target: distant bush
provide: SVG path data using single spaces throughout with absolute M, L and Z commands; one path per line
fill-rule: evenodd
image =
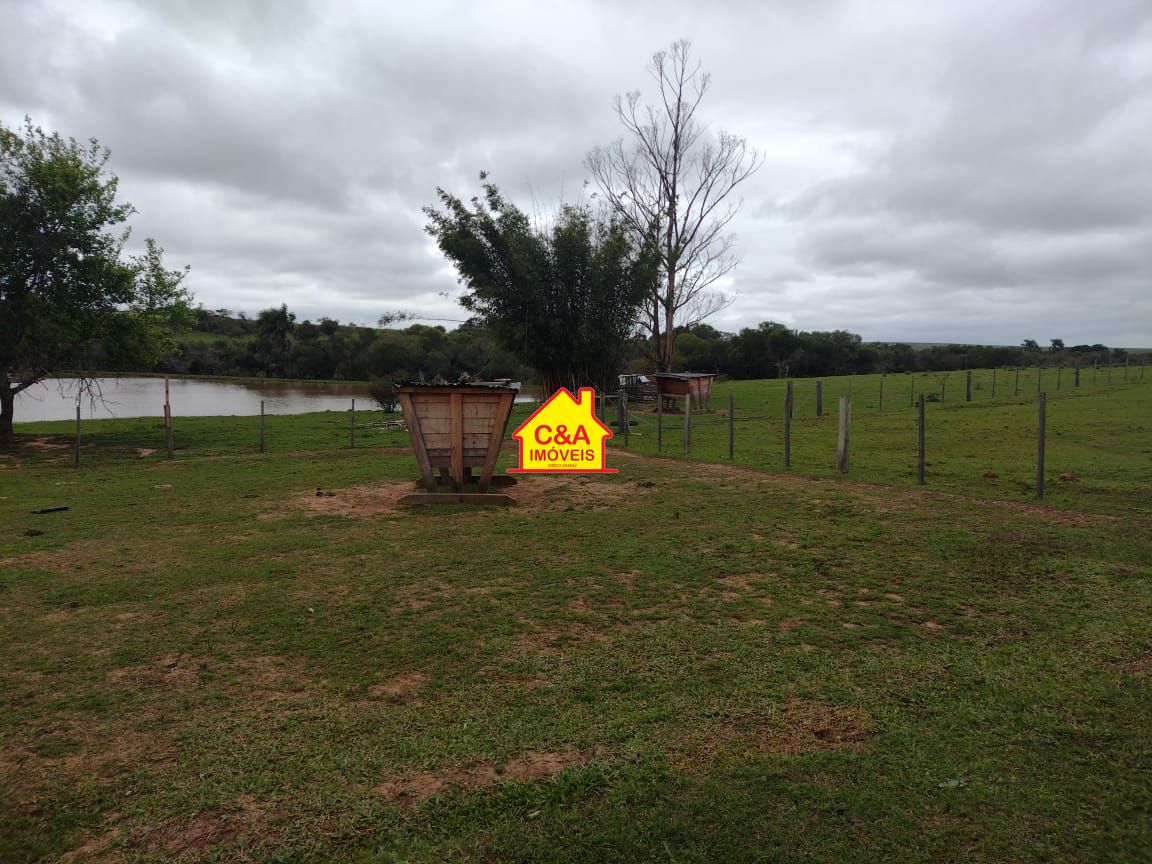
M 398 402 L 396 394 L 392 390 L 392 381 L 380 378 L 376 378 L 371 381 L 369 387 L 369 393 L 383 411 L 392 413 L 397 410 Z

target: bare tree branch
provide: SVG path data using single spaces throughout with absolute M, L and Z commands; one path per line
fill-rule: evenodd
M 642 105 L 638 91 L 614 98 L 613 107 L 629 139 L 593 149 L 584 160 L 608 203 L 637 238 L 659 237 L 660 274 L 647 307 L 645 326 L 652 340 L 653 357 L 659 369 L 669 369 L 673 359 L 676 328 L 698 323 L 731 303 L 733 297 L 707 289 L 736 267 L 735 237 L 724 232 L 743 202 L 732 195 L 763 164 L 763 156 L 743 138 L 723 131 L 712 137 L 695 115 L 710 88 L 711 78 L 690 55 L 690 42 L 681 40 L 654 54 L 648 69 L 660 92 L 656 105 Z

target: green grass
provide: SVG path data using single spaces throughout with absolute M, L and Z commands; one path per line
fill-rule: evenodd
M 1089 372 L 1082 372 L 1083 388 L 1073 390 L 1067 369 L 1061 391 L 1047 389 L 1045 500 L 1056 505 L 1117 514 L 1152 512 L 1152 379 L 1123 381 L 1119 369 L 1110 385 L 1088 386 Z M 948 375 L 943 402 L 926 402 L 926 485 L 930 490 L 1012 501 L 1033 501 L 1036 493 L 1038 401 L 1035 391 L 1036 370 L 1029 370 L 1032 388 L 1014 394 L 1013 372 L 999 371 L 997 398 L 991 399 L 991 371 L 974 372 L 973 401 L 966 403 L 964 373 Z M 880 376 L 826 379 L 823 389 L 823 416 L 816 417 L 815 381 L 796 381 L 791 439 L 791 472 L 805 476 L 835 478 L 839 397 L 852 393 L 852 411 L 849 479 L 906 487 L 917 485 L 917 410 L 911 406 L 913 393 L 939 393 L 943 374 L 884 376 L 885 400 L 880 404 Z M 691 460 L 729 462 L 728 396 L 734 405 L 734 464 L 784 473 L 784 381 L 719 382 L 713 389 L 712 410 L 692 415 Z M 635 412 L 627 447 L 636 452 L 684 458 L 683 415 L 664 415 L 661 447 L 656 416 L 648 405 Z M 625 444 L 618 430 L 613 446 Z
M 735 467 L 726 465 L 727 427 L 697 426 L 693 459 L 609 454 L 616 476 L 521 478 L 514 509 L 391 507 L 416 474 L 405 433 L 382 429 L 367 413 L 349 450 L 347 414 L 269 418 L 267 455 L 255 453 L 255 418 L 177 419 L 177 459 L 136 453 L 163 441 L 156 421 L 89 422 L 79 471 L 66 450 L 44 449 L 68 424 L 22 425 L 25 444 L 0 472 L 0 860 L 163 861 L 1136 861 L 1151 855 L 1152 539 L 1147 450 L 1148 389 L 1121 385 L 1052 398 L 1050 467 L 1078 473 L 1041 506 L 1031 505 L 1027 443 L 993 488 L 964 468 L 986 450 L 1008 465 L 1017 432 L 1029 442 L 1034 403 L 931 407 L 930 430 L 951 444 L 920 491 L 904 463 L 910 408 L 866 411 L 868 381 L 856 380 L 853 473 L 843 480 L 831 470 L 834 421 L 797 418 L 793 474 L 784 471 L 772 421 L 742 421 Z M 732 383 L 737 412 L 767 414 L 780 400 L 776 382 Z M 629 450 L 650 449 L 651 437 L 632 435 Z

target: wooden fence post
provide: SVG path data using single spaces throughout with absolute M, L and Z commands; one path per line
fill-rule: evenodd
M 1080 386 L 1080 363 L 1081 362 L 1077 361 L 1074 367 L 1074 389 L 1078 389 Z
M 915 374 L 914 372 L 910 374 L 910 406 L 914 406 L 916 404 L 915 395 Z
M 261 400 L 260 405 L 259 436 L 259 449 L 262 454 L 266 452 L 265 447 L 265 400 Z
M 663 415 L 662 411 L 663 397 L 658 394 L 657 397 L 657 443 L 658 453 L 662 453 L 662 423 Z
M 789 380 L 786 385 L 784 413 L 784 463 L 786 468 L 791 467 L 791 421 L 793 410 L 793 381 Z
M 74 457 L 74 468 L 79 468 L 80 462 L 81 432 L 81 409 L 78 396 L 76 408 L 76 425 L 75 434 Z
M 1042 375 L 1043 367 L 1038 365 L 1037 368 L 1038 372 L 1037 379 L 1037 392 L 1040 393 L 1042 385 Z
M 729 459 L 734 461 L 734 398 L 732 393 L 728 393 L 728 426 L 729 438 L 728 443 L 729 455 Z
M 819 417 L 823 416 L 823 404 L 822 381 L 818 379 L 815 384 L 816 392 L 816 416 Z
M 925 411 L 925 400 L 922 393 L 918 402 L 918 485 L 925 485 L 925 432 L 926 428 Z
M 841 396 L 839 403 L 839 425 L 837 449 L 837 470 L 841 473 L 847 473 L 849 466 L 849 456 L 851 407 L 851 396 Z
M 966 370 L 966 402 L 972 402 L 972 370 Z
M 995 366 L 992 371 L 992 378 L 991 399 L 995 400 L 996 392 L 996 379 L 997 371 Z
M 617 407 L 618 411 L 618 425 L 624 438 L 625 446 L 628 446 L 629 442 L 630 429 L 628 419 L 627 396 L 625 391 L 622 389 L 618 391 L 618 403 Z
M 1020 368 L 1016 366 L 1015 377 L 1014 396 L 1019 396 L 1019 386 Z
M 691 394 L 686 394 L 685 399 L 683 437 L 684 454 L 690 455 L 691 451 L 691 430 L 692 400 Z
M 1057 388 L 1058 392 L 1061 388 L 1062 372 L 1062 364 L 1059 364 L 1057 370 Z
M 886 375 L 882 374 L 880 382 L 879 397 L 879 405 L 878 409 L 881 414 L 883 410 L 884 398 L 884 394 L 885 376 Z
M 352 397 L 351 404 L 350 442 L 350 449 L 355 449 L 355 398 Z
M 1129 359 L 1126 355 L 1125 359 L 1124 370 L 1124 380 L 1127 381 L 1128 379 L 1129 363 Z
M 165 443 L 167 458 L 171 460 L 174 456 L 174 446 L 172 424 L 169 389 L 169 379 L 166 375 L 165 380 L 165 397 L 164 414 L 165 436 Z
M 945 373 L 941 381 L 941 396 L 940 400 L 943 405 L 945 399 L 945 395 L 946 385 L 948 377 L 948 373 Z
M 1045 449 L 1046 405 L 1046 393 L 1041 393 L 1039 399 L 1038 434 L 1037 477 L 1036 495 L 1037 499 L 1043 499 L 1044 493 Z
M 1106 379 L 1106 383 L 1110 385 L 1111 383 L 1113 364 L 1110 357 L 1109 359 Z

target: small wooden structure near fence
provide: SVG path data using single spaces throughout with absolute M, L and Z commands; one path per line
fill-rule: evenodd
M 711 373 L 680 372 L 682 373 L 655 373 L 656 388 L 663 411 L 676 410 L 676 400 L 691 400 L 691 404 L 694 409 L 707 410 L 710 406 L 711 387 L 716 375 Z
M 509 495 L 489 491 L 492 485 L 509 485 L 516 480 L 511 477 L 492 477 L 517 391 L 507 386 L 456 384 L 444 385 L 398 384 L 393 388 L 403 411 L 421 474 L 420 481 L 426 491 L 405 496 L 399 502 L 403 504 L 445 503 L 483 503 L 510 504 L 515 502 Z M 451 492 L 438 492 L 438 484 L 451 488 Z M 476 492 L 465 489 L 475 480 Z

